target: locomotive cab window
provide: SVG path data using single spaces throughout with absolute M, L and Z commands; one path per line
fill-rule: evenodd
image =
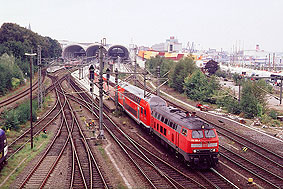
M 146 108 L 144 111 L 144 115 L 146 116 Z
M 192 138 L 203 138 L 203 131 L 201 130 L 196 130 L 192 131 Z
M 187 136 L 187 129 L 183 128 L 182 131 L 182 135 Z
M 207 138 L 212 138 L 216 137 L 215 132 L 212 130 L 204 130 L 205 136 Z

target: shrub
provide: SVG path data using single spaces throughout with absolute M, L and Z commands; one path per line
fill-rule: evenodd
M 277 111 L 273 110 L 271 110 L 268 115 L 272 118 L 275 119 L 277 119 L 278 114 Z

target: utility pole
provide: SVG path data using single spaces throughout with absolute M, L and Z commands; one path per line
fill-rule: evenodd
M 115 72 L 115 101 L 116 111 L 118 107 L 118 70 L 116 67 Z
M 99 71 L 99 128 L 100 132 L 98 136 L 98 139 L 104 139 L 105 137 L 104 138 L 103 121 L 103 45 L 106 45 L 106 40 L 104 37 L 102 43 L 99 47 L 99 66 L 100 64 Z
M 144 76 L 144 99 L 146 96 L 146 74 L 147 74 L 145 70 L 143 74 Z
M 137 80 L 136 76 L 137 68 L 137 62 L 136 53 L 137 47 L 135 47 L 134 50 L 134 70 L 135 76 L 134 77 L 135 81 L 134 79 L 134 85 L 137 86 L 137 81 L 135 80 Z
M 281 79 L 280 88 L 280 106 L 282 103 L 282 87 L 283 83 L 282 85 L 283 76 L 281 76 L 280 79 Z
M 275 69 L 275 53 L 273 53 L 273 71 L 277 71 Z
M 157 96 L 161 95 L 160 94 L 160 90 L 159 86 L 160 84 L 160 66 L 157 66 L 157 71 L 156 69 L 157 73 L 157 89 L 156 93 L 157 91 Z
M 269 55 L 269 66 L 268 70 L 270 71 L 271 69 L 270 56 L 270 52 Z
M 32 49 L 31 52 L 32 53 L 25 53 L 26 56 L 30 56 L 30 119 L 31 135 L 31 149 L 33 149 L 33 132 L 32 117 L 32 65 L 33 63 L 32 56 L 36 56 L 36 53 L 33 53 Z
M 241 75 L 239 78 L 239 89 L 238 100 L 240 104 L 240 99 L 241 85 L 241 77 L 242 79 Z
M 43 93 L 42 89 L 43 91 L 42 76 L 42 72 L 41 57 L 41 47 L 39 44 L 37 51 L 38 54 L 37 59 L 39 69 L 38 72 L 38 107 L 41 108 L 43 103 Z

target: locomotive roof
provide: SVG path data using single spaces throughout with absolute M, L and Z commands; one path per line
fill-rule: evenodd
M 195 116 L 186 116 L 186 114 L 185 112 L 173 107 L 163 106 L 156 106 L 152 108 L 152 110 L 160 114 L 164 117 L 174 122 L 179 125 L 183 126 L 191 130 L 209 129 L 213 129 L 214 127 L 206 122 Z

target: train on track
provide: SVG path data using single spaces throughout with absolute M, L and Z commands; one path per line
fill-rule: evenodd
M 2 165 L 5 161 L 7 157 L 8 150 L 7 141 L 6 135 L 4 131 L 5 130 L 0 129 L 0 164 Z
M 125 112 L 139 124 L 142 125 L 158 138 L 163 145 L 172 151 L 189 166 L 195 168 L 206 169 L 215 166 L 218 162 L 219 139 L 215 128 L 210 124 L 195 116 L 195 113 L 185 112 L 179 109 L 167 105 L 167 102 L 161 98 L 153 94 L 147 95 L 144 98 L 144 90 L 141 89 L 126 82 L 119 81 L 118 92 L 118 102 Z M 110 76 L 109 81 L 104 83 L 104 90 L 108 92 L 109 96 L 113 99 L 115 99 L 115 92 L 116 88 L 115 83 L 115 78 Z M 94 81 L 98 83 L 98 72 L 94 72 Z M 106 81 L 106 77 L 102 78 Z

